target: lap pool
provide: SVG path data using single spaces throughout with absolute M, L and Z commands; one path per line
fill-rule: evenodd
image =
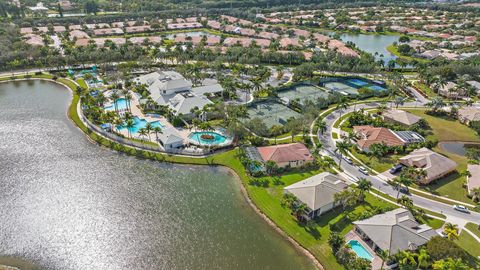
M 373 257 L 361 243 L 356 240 L 351 240 L 347 243 L 351 246 L 352 249 L 358 257 L 372 261 L 374 257 Z

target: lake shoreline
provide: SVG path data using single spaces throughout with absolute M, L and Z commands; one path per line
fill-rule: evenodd
M 19 78 L 15 77 L 16 79 L 9 78 L 0 82 L 13 82 L 18 81 L 41 80 L 56 83 L 68 89 L 70 93 L 70 99 L 68 102 L 66 114 L 70 121 L 86 136 L 88 141 L 92 143 L 109 149 L 118 153 L 123 153 L 128 155 L 150 160 L 182 165 L 208 166 L 221 167 L 228 171 L 239 183 L 242 196 L 251 208 L 275 231 L 292 245 L 292 247 L 309 259 L 317 269 L 321 270 L 325 269 L 318 259 L 309 251 L 279 227 L 266 215 L 258 208 L 252 200 L 239 173 L 235 169 L 223 164 L 208 163 L 204 164 L 196 161 L 204 160 L 206 157 L 183 160 L 182 161 L 180 156 L 157 153 L 152 157 L 143 155 L 135 155 L 125 150 L 132 147 L 124 146 L 124 150 L 118 150 L 101 143 L 92 138 L 92 133 L 101 136 L 84 126 L 90 132 L 88 133 L 78 125 L 83 124 L 78 116 L 77 109 L 79 101 L 75 93 L 75 90 L 66 83 L 46 77 L 36 77 L 33 75 L 28 78 Z M 169 159 L 160 160 L 156 157 L 159 155 Z M 73 80 L 63 79 L 72 84 L 77 85 Z M 145 150 L 137 150 L 143 152 L 150 152 Z

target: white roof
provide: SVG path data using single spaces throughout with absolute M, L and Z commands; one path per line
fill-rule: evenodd
M 458 165 L 452 160 L 444 156 L 429 149 L 424 147 L 413 151 L 410 154 L 399 159 L 401 163 L 407 166 L 419 168 L 423 169 L 427 174 L 426 178 L 427 182 L 437 179 L 442 176 L 454 170 Z
M 161 134 L 158 134 L 158 138 L 163 144 L 164 145 L 174 144 L 179 143 L 183 143 L 184 140 L 183 139 L 176 129 L 172 127 L 167 127 L 169 128 L 164 129 Z
M 205 105 L 209 104 L 213 104 L 212 103 L 209 99 L 204 96 L 198 96 L 192 93 L 186 92 L 187 93 L 176 94 L 171 100 L 170 98 L 169 104 L 173 109 L 176 113 L 174 114 L 179 115 L 180 113 L 185 115 L 190 114 L 192 109 L 196 107 L 200 109 L 202 109 Z
M 223 87 L 219 84 L 215 84 L 211 85 L 203 86 L 192 88 L 192 92 L 193 92 L 199 95 L 203 95 L 209 93 L 219 93 L 223 91 Z
M 392 109 L 384 112 L 383 115 L 385 117 L 391 119 L 395 121 L 409 126 L 418 122 L 421 118 L 415 115 L 408 112 L 402 110 Z
M 338 193 L 344 189 L 348 186 L 340 177 L 332 174 L 328 172 L 323 172 L 299 182 L 293 184 L 284 188 L 284 190 L 289 192 L 296 196 L 299 200 L 306 204 L 311 210 L 316 210 L 326 205 L 330 204 L 334 202 L 334 194 Z

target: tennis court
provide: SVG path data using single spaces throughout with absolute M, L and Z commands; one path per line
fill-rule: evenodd
M 295 118 L 300 116 L 300 114 L 296 112 L 284 105 L 278 103 L 274 101 L 262 101 L 251 105 L 248 109 L 248 113 L 251 119 L 257 117 L 263 120 L 267 127 L 269 128 L 275 125 L 284 125 L 290 117 L 294 117 Z
M 369 85 L 369 83 L 360 79 L 348 79 L 347 82 L 356 86 L 360 88 L 364 86 Z
M 328 98 L 328 93 L 320 88 L 313 85 L 307 84 L 302 84 L 291 87 L 285 90 L 280 90 L 277 95 L 282 99 L 288 102 L 292 100 L 299 99 L 299 103 L 303 105 L 305 100 L 310 100 L 314 101 L 320 98 Z
M 330 90 L 331 91 L 342 93 L 348 95 L 356 95 L 358 94 L 358 90 L 355 88 L 341 82 L 328 82 L 324 84 L 324 87 Z

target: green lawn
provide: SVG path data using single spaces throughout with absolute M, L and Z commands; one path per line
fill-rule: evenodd
M 352 154 L 361 161 L 369 167 L 377 171 L 377 172 L 381 173 L 391 168 L 397 161 L 399 157 L 398 155 L 388 155 L 380 158 L 367 156 L 359 151 L 356 146 L 352 146 L 351 151 Z
M 441 195 L 449 198 L 469 203 L 473 202 L 467 197 L 466 189 L 462 185 L 467 179 L 459 174 L 467 169 L 467 161 L 468 161 L 466 157 L 453 154 L 445 151 L 437 146 L 433 150 L 442 154 L 455 161 L 458 165 L 457 172 L 449 175 L 432 183 L 427 186 L 419 186 L 423 189 L 437 195 Z M 432 129 L 432 133 L 426 139 L 435 139 L 439 141 L 459 141 L 480 142 L 479 138 L 473 130 L 467 126 L 462 124 L 457 121 L 444 118 L 436 117 L 425 114 L 425 111 L 421 109 L 408 109 L 408 111 L 425 119 L 429 124 Z
M 394 45 L 392 44 L 386 47 L 387 51 L 396 56 L 405 60 L 410 61 L 417 60 L 415 61 L 426 63 L 431 61 L 426 59 L 414 57 L 402 55 L 403 54 L 399 53 L 397 47 Z
M 430 98 L 432 98 L 438 96 L 430 87 L 422 83 L 418 82 L 414 82 L 413 85 L 420 90 L 426 95 Z
M 454 242 L 456 243 L 461 247 L 467 251 L 468 253 L 477 258 L 480 254 L 480 243 L 468 233 L 463 231 L 459 234 L 459 238 Z
M 480 232 L 479 225 L 472 223 L 467 223 L 466 226 L 466 228 L 470 230 L 473 233 L 479 237 L 480 237 Z

